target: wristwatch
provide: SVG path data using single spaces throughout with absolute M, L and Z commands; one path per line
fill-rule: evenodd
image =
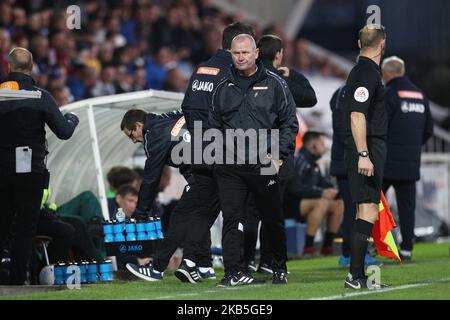
M 362 151 L 357 154 L 361 157 L 368 157 L 369 156 L 369 152 L 367 151 Z

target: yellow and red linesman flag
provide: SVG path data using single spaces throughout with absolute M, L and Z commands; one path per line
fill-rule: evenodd
M 397 247 L 393 236 L 391 230 L 395 228 L 396 225 L 391 212 L 388 204 L 382 191 L 381 196 L 379 207 L 379 217 L 374 225 L 372 234 L 375 245 L 380 256 L 382 256 L 396 259 L 401 261 Z

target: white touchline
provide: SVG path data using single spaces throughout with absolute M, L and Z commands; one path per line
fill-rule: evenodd
M 206 293 L 217 293 L 222 292 L 226 290 L 241 290 L 247 288 L 249 288 L 245 286 L 237 286 L 233 287 L 229 287 L 223 288 L 216 290 L 211 290 L 201 291 L 194 293 L 182 293 L 174 295 L 157 297 L 151 299 L 161 300 L 159 299 L 171 299 L 184 296 L 195 296 L 202 295 Z M 258 287 L 265 287 L 265 285 L 258 285 Z
M 450 282 L 450 278 L 445 278 L 432 282 L 420 283 L 404 285 L 395 287 L 391 287 L 383 289 L 358 292 L 322 297 L 311 298 L 307 300 L 334 300 L 367 295 L 387 292 L 392 291 L 412 288 L 432 285 L 441 283 L 445 283 Z M 208 290 L 199 292 L 189 293 L 183 293 L 172 295 L 152 298 L 152 300 L 171 299 L 184 296 L 188 297 L 201 295 L 207 293 L 217 293 L 222 292 L 225 290 L 239 290 L 249 288 L 245 286 L 238 286 L 236 287 L 222 288 L 219 290 Z M 257 287 L 266 287 L 266 285 L 261 285 Z M 140 299 L 143 300 L 148 300 L 146 299 Z
M 383 289 L 376 290 L 372 290 L 360 292 L 356 292 L 347 294 L 342 294 L 324 297 L 323 297 L 312 298 L 308 300 L 334 300 L 347 298 L 351 297 L 368 295 L 373 294 L 382 293 L 391 291 L 407 289 L 412 288 L 432 285 L 440 283 L 443 283 L 450 282 L 450 278 L 445 278 L 447 279 L 441 279 L 433 282 L 419 283 L 399 286 L 395 287 L 391 287 Z

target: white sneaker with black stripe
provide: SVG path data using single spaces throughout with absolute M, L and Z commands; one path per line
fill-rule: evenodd
M 148 281 L 159 281 L 163 279 L 163 272 L 159 272 L 154 269 L 153 265 L 149 264 L 142 266 L 138 266 L 134 264 L 130 263 L 126 263 L 126 269 L 132 273 L 132 274 L 141 279 Z
M 180 281 L 184 282 L 195 283 L 200 282 L 200 275 L 198 274 L 197 267 L 189 267 L 184 259 L 182 263 L 180 266 L 174 273 L 174 274 Z

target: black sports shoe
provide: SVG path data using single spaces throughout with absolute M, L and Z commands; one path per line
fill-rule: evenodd
M 238 278 L 237 279 L 236 275 L 225 275 L 223 279 L 218 283 L 217 284 L 218 287 L 232 287 L 236 286 L 241 285 Z
M 258 268 L 257 272 L 260 273 L 274 274 L 273 273 L 273 271 L 270 265 L 265 263 L 261 263 Z
M 266 282 L 264 280 L 256 279 L 251 275 L 245 272 L 241 271 L 239 271 L 236 275 L 240 283 L 244 285 L 253 284 L 262 284 Z
M 226 276 L 217 284 L 217 286 L 222 287 L 234 286 L 243 285 L 259 284 L 263 284 L 266 282 L 263 280 L 255 279 L 254 277 L 245 272 L 240 271 L 235 274 Z
M 130 263 L 127 263 L 126 266 L 127 270 L 128 270 L 134 275 L 140 278 L 141 279 L 148 281 L 159 281 L 163 279 L 163 272 L 156 272 L 153 266 L 154 265 L 148 264 L 144 266 L 138 266 L 134 264 Z
M 367 289 L 367 278 L 363 277 L 357 279 L 353 279 L 351 275 L 348 275 L 345 280 L 344 288 L 357 290 L 366 289 Z
M 345 281 L 344 288 L 357 290 L 366 289 L 374 290 L 378 290 L 382 288 L 386 288 L 388 286 L 380 283 L 375 283 L 371 281 L 370 282 L 366 276 L 355 279 L 353 279 L 352 275 L 350 274 L 349 273 Z
M 183 282 L 187 282 L 194 283 L 200 282 L 200 276 L 197 271 L 197 267 L 189 267 L 184 260 L 180 266 L 174 273 L 174 274 L 177 278 Z
M 273 274 L 273 278 L 272 283 L 275 284 L 287 284 L 288 280 L 287 279 L 287 273 L 285 270 L 281 270 L 279 271 L 275 271 Z
M 206 272 L 204 272 L 200 271 L 200 267 L 198 268 L 197 269 L 198 275 L 199 275 L 201 279 L 216 279 L 216 277 L 215 270 L 211 267 L 210 266 Z
M 399 250 L 399 255 L 403 263 L 411 263 L 412 261 L 412 252 L 410 251 Z

